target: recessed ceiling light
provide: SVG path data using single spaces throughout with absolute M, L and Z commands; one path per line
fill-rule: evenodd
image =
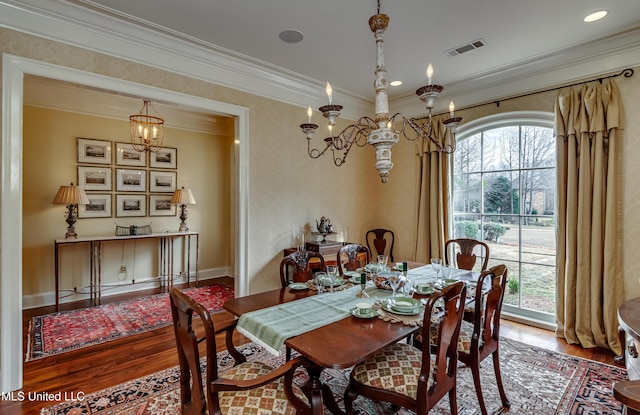
M 284 30 L 286 31 L 282 31 L 279 35 L 279 38 L 283 41 L 287 43 L 296 43 L 300 42 L 303 38 L 303 33 L 297 30 Z
M 584 20 L 586 22 L 593 22 L 601 19 L 605 17 L 608 13 L 607 11 L 603 10 L 599 11 L 597 11 L 590 14 L 585 17 Z
M 390 82 L 390 86 L 400 86 L 402 83 L 402 81 L 396 80 L 397 81 L 392 81 Z

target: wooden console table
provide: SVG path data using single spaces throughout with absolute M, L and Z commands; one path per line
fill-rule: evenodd
M 55 299 L 56 311 L 59 311 L 59 250 L 61 246 L 85 243 L 89 245 L 90 263 L 90 299 L 93 306 L 101 304 L 102 251 L 102 243 L 109 242 L 127 240 L 154 239 L 158 240 L 160 257 L 160 280 L 162 285 L 165 280 L 169 291 L 173 284 L 173 254 L 174 240 L 181 237 L 186 241 L 187 253 L 187 285 L 191 274 L 191 237 L 195 238 L 195 275 L 196 287 L 198 283 L 199 232 L 166 232 L 164 233 L 155 233 L 144 235 L 112 236 L 79 237 L 75 239 L 63 239 L 55 240 L 54 254 L 55 262 Z

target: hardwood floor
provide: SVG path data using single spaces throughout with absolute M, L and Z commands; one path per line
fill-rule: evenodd
M 38 415 L 42 407 L 57 403 L 53 402 L 30 401 L 27 397 L 29 393 L 41 392 L 54 393 L 90 393 L 171 367 L 178 364 L 174 341 L 173 330 L 171 326 L 145 333 L 59 355 L 24 363 L 24 386 L 21 391 L 25 393 L 25 400 L 21 402 L 3 398 L 0 402 L 0 413 L 6 415 L 22 414 L 29 415 Z M 596 349 L 586 349 L 568 344 L 552 332 L 504 320 L 501 327 L 502 336 L 532 345 L 614 365 L 614 354 L 608 350 Z M 53 311 L 51 307 L 32 310 L 25 310 L 23 314 L 24 346 L 26 351 L 26 336 L 30 319 L 34 316 L 48 313 Z M 234 318 L 228 312 L 214 313 L 214 321 L 221 321 Z M 106 299 L 102 302 L 123 301 L 133 295 L 123 295 Z M 233 279 L 214 279 L 209 282 L 225 282 L 233 285 Z M 154 294 L 159 290 L 150 290 L 144 294 L 136 293 L 135 297 Z M 237 334 L 236 343 L 241 344 L 248 340 Z M 75 303 L 76 307 L 85 305 Z

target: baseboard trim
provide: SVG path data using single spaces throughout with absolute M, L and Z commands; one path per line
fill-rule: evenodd
M 146 290 L 152 288 L 158 288 L 162 286 L 163 282 L 159 277 L 150 277 L 142 279 L 136 279 L 134 282 L 128 281 L 120 283 L 116 282 L 102 285 L 102 298 L 120 294 Z M 22 298 L 23 310 L 55 305 L 55 292 L 43 292 L 43 293 L 24 295 Z M 89 298 L 88 286 L 77 291 L 61 290 L 60 295 L 59 303 L 62 304 L 85 300 Z M 204 281 L 223 277 L 232 276 L 231 267 L 221 267 L 198 271 L 198 281 Z M 174 275 L 174 284 L 180 284 L 188 282 L 186 277 L 181 273 Z M 195 282 L 195 271 L 189 277 L 189 282 Z

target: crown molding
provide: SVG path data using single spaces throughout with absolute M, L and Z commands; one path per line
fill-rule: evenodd
M 324 83 L 213 45 L 192 41 L 128 22 L 66 2 L 55 1 L 43 2 L 36 0 L 2 0 L 0 4 L 0 26 L 55 41 L 162 69 L 197 79 L 298 106 L 306 110 L 309 105 L 316 108 L 325 104 Z M 355 119 L 372 108 L 372 103 L 343 91 L 334 90 L 334 98 L 344 104 L 343 117 Z
M 301 107 L 303 111 L 308 105 L 315 109 L 325 104 L 324 83 L 267 63 L 157 27 L 124 20 L 120 17 L 82 7 L 67 1 L 11 0 L 0 0 L 0 26 L 59 42 L 151 66 L 197 79 Z M 614 36 L 535 57 L 504 67 L 496 68 L 447 84 L 442 96 L 436 101 L 435 113 L 446 112 L 449 100 L 454 100 L 458 109 L 480 103 L 488 102 L 586 79 L 640 65 L 640 26 Z M 342 90 L 334 90 L 334 100 L 344 106 L 341 117 L 354 120 L 373 111 L 373 97 L 367 98 Z M 421 116 L 427 113 L 422 103 L 414 93 L 390 101 L 391 113 L 400 112 L 408 116 Z
M 454 100 L 457 110 L 469 106 L 498 101 L 502 99 L 591 79 L 620 71 L 624 69 L 640 66 L 640 26 L 616 35 L 593 42 L 561 50 L 542 56 L 537 56 L 515 64 L 476 74 L 464 79 L 446 85 L 444 92 L 436 102 L 434 113 L 447 112 L 449 101 Z M 427 112 L 413 93 L 394 100 L 389 105 L 395 107 L 394 112 L 398 111 L 410 116 L 422 116 Z

